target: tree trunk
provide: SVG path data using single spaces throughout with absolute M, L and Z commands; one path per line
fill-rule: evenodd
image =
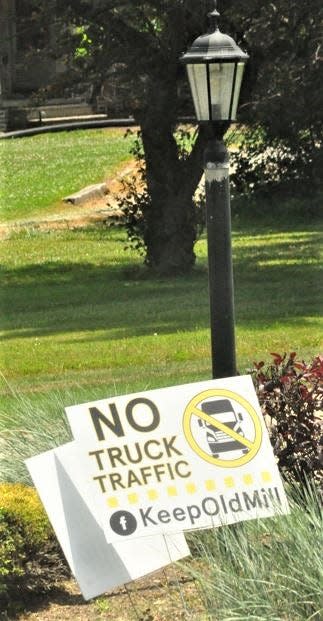
M 193 200 L 194 193 L 202 174 L 202 147 L 203 139 L 198 137 L 192 152 L 188 158 L 183 160 L 179 156 L 178 149 L 169 120 L 155 114 L 151 120 L 146 116 L 141 122 L 142 137 L 145 155 L 148 192 L 151 198 L 152 205 L 147 216 L 145 242 L 147 251 L 146 256 L 146 263 L 157 272 L 164 275 L 169 275 L 190 272 L 195 262 L 194 244 L 197 236 L 197 215 Z M 160 125 L 155 125 L 158 119 Z

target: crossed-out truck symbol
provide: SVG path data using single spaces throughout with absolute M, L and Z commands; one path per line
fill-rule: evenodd
M 233 451 L 239 451 L 246 455 L 248 449 L 245 444 L 232 437 L 228 434 L 209 423 L 199 418 L 199 426 L 205 429 L 207 442 L 210 450 L 213 457 L 219 457 L 220 454 Z M 229 398 L 203 402 L 201 408 L 203 412 L 211 416 L 215 416 L 217 420 L 227 426 L 229 431 L 230 429 L 245 438 L 245 436 L 240 424 L 243 419 L 242 413 L 236 414 Z

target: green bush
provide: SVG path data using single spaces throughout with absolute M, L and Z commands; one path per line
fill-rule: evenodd
M 20 607 L 27 595 L 43 593 L 57 586 L 61 580 L 68 576 L 68 571 L 56 538 L 37 494 L 33 488 L 18 484 L 2 483 L 0 487 L 0 601 L 1 609 L 15 611 Z
M 283 196 L 288 197 L 302 196 L 307 198 L 309 193 L 313 196 L 322 190 L 322 180 L 320 171 L 322 167 L 322 151 L 321 144 L 313 138 L 309 132 L 302 132 L 297 135 L 280 137 L 270 135 L 268 131 L 261 125 L 245 127 L 240 140 L 239 149 L 233 152 L 231 156 L 231 162 L 233 169 L 231 180 L 234 193 L 250 197 L 255 193 L 259 193 L 263 197 L 275 195 L 276 200 Z
M 23 575 L 22 565 L 24 558 L 23 548 L 24 544 L 22 536 L 14 529 L 13 524 L 10 526 L 8 517 L 6 513 L 3 509 L 0 509 L 0 602 L 2 597 L 7 591 L 7 580 L 10 580 L 14 576 L 19 576 Z
M 230 161 L 232 169 L 231 180 L 232 201 L 231 205 L 232 213 L 234 220 L 252 221 L 261 219 L 262 222 L 276 222 L 286 223 L 298 221 L 306 222 L 319 220 L 322 214 L 323 197 L 322 192 L 322 148 L 318 141 L 313 140 L 309 132 L 303 132 L 296 139 L 271 137 L 261 125 L 249 127 L 245 127 L 241 133 L 238 148 L 233 150 L 230 155 Z

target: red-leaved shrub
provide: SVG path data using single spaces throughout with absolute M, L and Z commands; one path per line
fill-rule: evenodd
M 323 480 L 323 357 L 318 355 L 308 364 L 297 360 L 296 353 L 292 352 L 289 356 L 272 353 L 273 361 L 267 365 L 262 361 L 254 364 L 254 368 L 252 372 L 258 396 L 277 460 L 279 469 L 286 480 L 304 483 L 310 480 L 320 485 Z

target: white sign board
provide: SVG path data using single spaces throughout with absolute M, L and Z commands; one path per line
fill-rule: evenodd
M 118 586 L 157 570 L 189 554 L 189 550 L 183 535 L 172 535 L 165 537 L 161 535 L 147 537 L 143 540 L 119 541 L 112 545 L 106 537 L 100 519 L 95 510 L 96 489 L 93 495 L 90 482 L 88 486 L 88 464 L 75 441 L 63 446 L 27 460 L 28 468 L 72 572 L 78 583 L 85 599 L 90 599 Z
M 288 504 L 256 394 L 250 376 L 213 380 L 112 398 L 66 408 L 69 423 L 80 450 L 80 461 L 84 467 L 86 481 L 107 540 L 117 542 L 150 536 L 216 526 L 288 512 Z

